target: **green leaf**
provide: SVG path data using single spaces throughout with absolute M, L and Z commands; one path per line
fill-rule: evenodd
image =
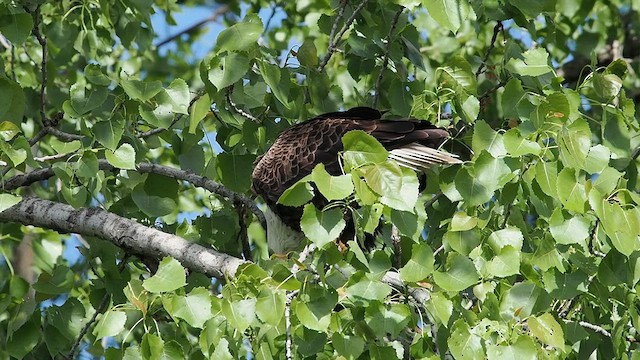
M 500 314 L 503 319 L 510 319 L 514 318 L 519 319 L 523 319 L 529 316 L 537 310 L 546 307 L 550 302 L 550 298 L 543 290 L 532 283 L 528 282 L 516 283 L 505 295 L 503 295 L 500 304 Z
M 49 295 L 57 295 L 66 293 L 72 289 L 74 282 L 74 274 L 67 266 L 56 266 L 51 274 L 44 272 L 40 274 L 37 281 L 32 287 L 39 293 Z
M 487 272 L 493 276 L 498 277 L 506 277 L 512 275 L 518 274 L 520 270 L 520 251 L 510 245 L 507 245 L 499 251 L 495 257 L 494 256 L 487 265 Z
M 443 238 L 443 242 L 447 244 L 455 251 L 463 255 L 468 256 L 471 251 L 475 248 L 481 243 L 482 237 L 479 232 L 477 228 L 473 230 L 465 231 L 449 231 L 445 234 Z
M 325 169 L 324 164 L 321 163 L 316 165 L 311 174 L 311 178 L 318 188 L 318 189 L 327 200 L 337 200 L 344 199 L 351 195 L 355 189 L 350 175 L 331 176 Z
M 417 282 L 423 280 L 433 272 L 434 266 L 434 260 L 433 251 L 428 243 L 423 242 L 412 245 L 411 259 L 399 271 L 400 278 L 406 282 Z
M 189 126 L 189 133 L 194 134 L 199 124 L 206 116 L 210 111 L 211 104 L 211 100 L 208 94 L 204 94 L 197 99 L 191 108 Z
M 8 121 L 2 121 L 0 124 L 0 136 L 3 140 L 8 141 L 9 141 L 15 137 L 15 136 L 21 132 L 20 128 L 14 124 Z
M 430 15 L 442 26 L 450 30 L 451 32 L 456 33 L 462 24 L 472 12 L 468 2 L 463 0 L 443 0 L 427 1 L 423 0 L 422 3 L 427 9 Z
M 515 343 L 506 345 L 491 345 L 487 346 L 487 359 L 507 359 L 530 360 L 538 359 L 538 348 L 531 338 L 521 335 Z
M 591 132 L 588 125 L 585 120 L 579 119 L 571 124 L 562 128 L 559 139 L 558 139 L 560 150 L 560 159 L 566 167 L 581 168 L 585 165 L 585 161 L 589 152 L 591 144 Z
M 229 349 L 229 342 L 226 338 L 221 338 L 217 345 L 216 344 L 215 349 L 211 356 L 211 359 L 228 360 L 233 360 L 234 358 L 230 352 Z
M 263 288 L 258 295 L 256 305 L 256 314 L 260 320 L 271 325 L 276 326 L 283 320 L 284 316 L 286 298 L 284 294 L 280 291 Z
M 278 200 L 278 203 L 289 206 L 301 206 L 309 202 L 313 198 L 314 194 L 313 188 L 306 179 L 304 179 L 297 182 L 289 188 L 285 190 Z
M 478 282 L 479 278 L 474 265 L 472 261 L 468 258 L 459 254 L 451 253 L 448 258 L 445 271 L 438 271 L 434 272 L 434 279 L 437 285 L 447 291 L 452 291 L 459 292 L 473 285 Z
M 502 158 L 494 158 L 488 152 L 484 151 L 477 158 L 471 167 L 461 169 L 456 176 L 455 181 L 456 188 L 465 201 L 471 206 L 479 205 L 488 202 L 492 198 L 495 191 L 502 185 L 508 181 L 513 175 L 511 171 Z
M 610 167 L 606 167 L 598 176 L 596 180 L 593 183 L 593 187 L 603 194 L 608 195 L 613 192 L 616 188 L 619 181 L 623 174 L 614 169 Z
M 453 313 L 453 302 L 446 297 L 443 293 L 439 292 L 435 292 L 431 294 L 431 298 L 427 301 L 426 305 L 427 311 L 435 317 L 440 323 L 446 327 L 448 327 L 449 320 Z
M 186 277 L 185 270 L 177 260 L 170 257 L 164 257 L 160 263 L 157 271 L 153 276 L 143 281 L 143 287 L 148 291 L 153 293 L 170 292 L 180 288 L 186 285 Z
M 223 89 L 233 84 L 242 78 L 250 68 L 250 61 L 248 57 L 244 55 L 236 53 L 230 53 L 225 56 L 220 58 L 212 58 L 210 65 L 210 69 L 208 72 L 208 80 L 219 90 Z
M 106 87 L 98 86 L 94 86 L 90 89 L 86 88 L 84 84 L 76 83 L 70 87 L 70 100 L 65 102 L 63 107 L 66 113 L 67 113 L 74 117 L 79 117 L 86 114 L 102 105 L 107 98 L 108 92 Z
M 9 355 L 16 358 L 21 359 L 28 355 L 39 343 L 42 336 L 42 332 L 39 326 L 33 321 L 28 321 L 13 333 L 11 337 L 7 340 L 5 348 Z
M 245 300 L 232 301 L 228 299 L 223 299 L 222 304 L 222 313 L 228 321 L 230 325 L 240 332 L 244 332 L 255 320 L 256 316 L 256 298 L 243 299 Z
M 557 166 L 556 162 L 547 162 L 539 161 L 535 166 L 535 180 L 543 191 L 548 195 L 553 198 L 557 198 Z
M 551 269 L 544 273 L 542 279 L 545 286 L 545 290 L 555 299 L 572 299 L 582 294 L 587 292 L 587 288 L 589 285 L 588 275 L 580 270 L 568 273 L 562 273 L 556 269 Z
M 306 39 L 303 43 L 298 49 L 297 53 L 297 57 L 301 65 L 307 67 L 315 67 L 318 63 L 318 59 L 317 50 L 312 39 Z
M 122 79 L 120 83 L 122 87 L 126 93 L 131 99 L 140 101 L 141 102 L 147 102 L 156 95 L 162 90 L 162 83 L 158 80 L 152 81 L 130 80 Z
M 79 140 L 75 140 L 67 142 L 63 142 L 58 140 L 54 138 L 55 139 L 51 139 L 50 144 L 53 149 L 59 154 L 69 153 L 74 152 L 79 149 L 80 149 L 82 144 Z
M 443 87 L 452 89 L 457 92 L 467 93 L 464 95 L 459 95 L 466 100 L 468 100 L 466 94 L 477 94 L 477 81 L 470 64 L 463 56 L 455 56 L 448 60 L 445 66 L 440 68 L 439 79 L 442 83 Z M 460 1 L 458 0 L 443 0 L 446 1 Z M 457 101 L 462 104 L 466 101 Z M 428 3 L 436 3 L 440 0 L 432 2 Z
M 108 150 L 105 151 L 105 156 L 107 161 L 116 168 L 132 170 L 135 170 L 135 158 L 136 154 L 134 149 L 129 143 L 123 143 L 118 149 L 114 151 Z
M 213 317 L 212 316 L 211 295 L 207 289 L 202 287 L 196 287 L 188 295 L 184 296 L 174 295 L 167 298 L 168 300 L 163 299 L 163 304 L 168 313 L 173 317 L 183 319 L 191 326 L 197 328 L 202 329 L 206 321 Z
M 251 154 L 237 155 L 225 152 L 218 155 L 217 160 L 217 173 L 219 178 L 223 184 L 231 189 L 231 190 L 243 193 L 249 190 L 251 182 L 251 175 L 255 158 L 255 156 Z
M 397 337 L 400 332 L 404 330 L 411 320 L 412 316 L 412 313 L 408 306 L 404 304 L 394 304 L 388 305 L 377 302 L 368 305 L 365 311 L 365 321 L 371 328 L 378 337 L 384 337 L 389 335 L 393 338 Z
M 587 199 L 586 190 L 584 184 L 578 181 L 576 170 L 569 168 L 565 168 L 558 174 L 557 183 L 558 197 L 559 199 L 566 209 L 580 213 L 584 213 Z
M 188 109 L 190 98 L 189 88 L 186 82 L 182 79 L 176 77 L 171 83 L 165 90 L 167 95 L 167 99 L 171 105 L 172 111 L 175 113 L 184 114 L 188 114 Z
M 542 13 L 547 12 L 555 12 L 556 8 L 556 0 L 543 0 L 532 2 L 528 1 L 516 0 L 508 0 L 507 3 L 514 6 L 523 13 L 526 17 L 530 19 L 534 18 Z
M 527 324 L 532 334 L 545 344 L 561 349 L 564 345 L 564 334 L 562 328 L 552 315 L 548 313 L 546 313 L 538 317 L 532 317 L 527 320 Z
M 610 158 L 611 154 L 610 150 L 606 147 L 599 144 L 594 146 L 590 147 L 588 154 L 585 160 L 584 168 L 589 174 L 599 173 L 606 169 L 608 165 Z
M 418 198 L 418 186 L 419 186 L 415 172 L 409 169 L 400 167 L 397 163 L 393 162 L 387 161 L 360 168 L 363 174 L 367 184 L 371 189 L 380 195 L 380 202 L 394 209 L 404 211 L 412 211 Z
M 92 129 L 96 140 L 103 146 L 112 151 L 116 149 L 121 139 L 124 132 L 125 121 L 120 115 L 109 118 L 109 120 L 96 122 Z
M 143 185 L 137 185 L 131 193 L 131 197 L 138 209 L 145 213 L 150 218 L 154 218 L 171 214 L 176 208 L 176 202 L 174 199 L 167 197 L 148 194 L 145 190 Z
M 556 208 L 549 220 L 549 229 L 556 242 L 560 244 L 582 244 L 585 249 L 587 245 L 586 241 L 590 234 L 590 221 L 582 216 L 565 214 L 561 209 Z
M 523 88 L 520 80 L 516 78 L 512 78 L 505 86 L 502 94 L 501 101 L 503 112 L 505 118 L 514 118 L 516 119 L 520 117 L 518 110 L 520 103 L 525 97 L 526 94 Z
M 9 121 L 17 125 L 21 124 L 25 108 L 25 96 L 21 86 L 17 83 L 4 77 L 0 77 L 0 95 L 0 121 Z
M 516 250 L 521 250 L 523 245 L 524 238 L 522 232 L 518 228 L 514 227 L 507 227 L 507 228 L 493 232 L 489 237 L 487 241 L 490 246 L 492 247 L 493 251 L 497 253 L 501 250 L 507 246 L 510 246 Z
M 0 195 L 0 212 L 1 212 L 17 204 L 22 200 L 21 196 L 5 193 L 1 194 Z
M 531 141 L 521 137 L 518 130 L 515 128 L 507 131 L 503 136 L 505 148 L 510 155 L 517 157 L 530 154 L 537 155 L 540 153 L 541 149 L 540 145 L 537 142 Z
M 484 150 L 490 153 L 495 158 L 506 155 L 507 151 L 504 143 L 503 136 L 495 131 L 484 121 L 481 120 L 475 123 L 472 139 L 472 148 L 474 152 L 478 154 Z
M 276 65 L 264 61 L 259 64 L 259 68 L 264 80 L 278 101 L 287 107 L 289 106 L 289 92 L 290 82 L 288 76 L 288 69 L 282 69 Z
M 322 248 L 331 243 L 337 238 L 345 227 L 346 226 L 341 209 L 335 208 L 324 211 L 317 210 L 313 204 L 307 204 L 304 208 L 300 226 L 306 237 L 318 246 L 318 248 Z
M 96 336 L 96 340 L 102 339 L 102 338 L 114 336 L 121 333 L 123 330 L 127 319 L 127 315 L 121 311 L 117 311 L 113 309 L 110 309 L 103 314 L 102 314 L 98 323 L 94 329 L 92 333 Z
M 220 32 L 216 41 L 217 52 L 220 53 L 223 51 L 231 51 L 246 50 L 257 45 L 257 41 L 263 32 L 263 24 L 257 14 L 248 14 L 243 21 L 235 24 Z
M 169 128 L 173 121 L 176 115 L 172 111 L 172 105 L 169 103 L 163 103 L 152 109 L 146 106 L 140 106 L 139 111 L 140 116 L 150 125 L 157 128 Z
M 593 89 L 598 96 L 603 99 L 608 100 L 618 95 L 622 87 L 622 81 L 617 75 L 613 74 L 603 74 L 596 72 L 592 73 Z
M 346 295 L 356 303 L 366 304 L 374 300 L 382 302 L 391 292 L 392 288 L 388 285 L 379 281 L 374 281 L 364 277 L 345 289 Z
M 358 336 L 354 335 L 347 335 L 340 332 L 334 332 L 332 335 L 331 342 L 333 346 L 338 354 L 346 359 L 350 360 L 354 360 L 358 358 L 364 351 L 365 343 L 364 339 Z
M 450 351 L 454 358 L 459 359 L 485 359 L 485 354 L 482 345 L 482 339 L 471 331 L 468 324 L 463 319 L 459 319 L 454 324 L 450 335 L 447 341 Z
M 342 138 L 342 142 L 344 146 L 344 150 L 342 156 L 345 162 L 345 168 L 351 170 L 367 164 L 375 163 L 379 163 L 386 160 L 388 156 L 388 152 L 375 138 L 361 130 L 356 130 L 346 133 Z
M 107 86 L 111 85 L 112 81 L 103 73 L 100 66 L 95 64 L 88 64 L 84 69 L 85 76 L 88 81 L 96 85 L 101 86 Z
M 522 53 L 523 59 L 511 58 L 506 65 L 508 70 L 519 75 L 536 77 L 552 72 L 552 68 L 548 64 L 548 54 L 544 48 L 534 48 Z
M 34 25 L 32 16 L 30 14 L 23 12 L 11 14 L 3 14 L 0 18 L 0 33 L 16 46 L 23 44 L 31 34 Z M 20 9 L 20 7 L 15 7 L 15 8 Z M 10 7 L 14 8 L 14 6 Z
M 470 216 L 466 213 L 462 211 L 459 211 L 453 214 L 450 225 L 450 230 L 455 232 L 462 231 L 470 230 L 477 226 L 478 222 L 478 218 Z

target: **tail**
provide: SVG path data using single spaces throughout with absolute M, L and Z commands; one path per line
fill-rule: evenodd
M 439 165 L 458 164 L 463 162 L 458 159 L 457 155 L 438 150 L 416 143 L 410 143 L 410 144 L 391 150 L 390 153 L 389 158 L 395 160 L 399 165 L 418 171 L 424 171 L 432 165 Z

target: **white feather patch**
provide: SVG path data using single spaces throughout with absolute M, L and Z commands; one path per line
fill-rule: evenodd
M 269 250 L 273 253 L 278 254 L 285 254 L 300 247 L 300 246 L 304 240 L 304 234 L 289 227 L 267 206 L 264 211 L 265 218 L 267 223 L 267 241 Z
M 433 165 L 458 164 L 463 162 L 457 158 L 457 155 L 438 150 L 416 143 L 412 143 L 390 151 L 389 158 L 395 160 L 399 165 L 418 171 L 423 171 Z

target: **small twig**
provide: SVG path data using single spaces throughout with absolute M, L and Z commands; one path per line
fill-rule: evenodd
M 363 0 L 354 11 L 353 13 L 345 22 L 344 28 L 342 30 L 337 36 L 333 37 L 330 36 L 330 40 L 327 53 L 318 67 L 318 71 L 321 72 L 328 63 L 334 53 L 337 49 L 337 45 L 339 41 L 346 32 L 350 27 L 355 18 L 359 12 L 366 4 L 368 0 Z M 345 2 L 345 6 L 342 6 L 340 12 L 339 17 L 341 18 L 344 13 L 344 9 L 346 6 L 346 0 Z M 340 20 L 336 18 L 336 22 L 335 21 L 333 25 L 337 27 L 336 23 Z
M 287 360 L 294 360 L 292 345 L 291 324 L 290 313 L 291 303 L 294 297 L 298 294 L 299 290 L 296 290 L 286 295 L 285 310 L 285 320 L 286 336 L 285 351 L 285 355 Z
M 55 128 L 51 126 L 48 126 L 44 129 L 46 129 L 47 133 L 53 135 L 59 139 L 66 142 L 70 142 L 76 140 L 81 140 L 85 138 L 85 136 L 77 134 L 70 133 L 64 132 Z
M 232 100 L 230 95 L 231 89 L 227 88 L 225 92 L 226 97 L 227 101 L 234 111 L 241 115 L 242 116 L 254 122 L 259 123 L 260 123 L 260 120 L 249 113 L 238 107 L 236 103 Z
M 34 26 L 32 31 L 42 49 L 41 74 L 41 83 L 42 81 L 40 92 L 40 107 L 41 121 L 43 125 L 46 119 L 45 110 L 46 99 L 45 95 L 47 83 L 47 42 L 46 38 L 42 36 L 39 28 L 41 21 L 40 5 L 38 5 L 33 15 L 34 21 Z
M 277 3 L 275 3 L 272 8 L 272 11 L 270 15 L 265 24 L 263 32 L 260 36 L 264 36 L 267 32 L 270 26 L 270 24 L 274 17 L 277 11 L 277 9 L 280 5 Z
M 68 359 L 73 359 L 76 351 L 85 336 L 90 328 L 96 320 L 98 315 L 102 313 L 106 308 L 109 303 L 110 299 L 110 294 L 108 291 L 102 298 L 100 304 L 99 304 L 90 320 L 87 322 L 81 330 L 72 347 L 66 357 Z M 124 271 L 129 256 L 130 255 L 126 254 L 120 263 L 118 267 L 119 272 Z
M 592 324 L 584 321 L 578 321 L 577 323 L 581 326 L 592 330 L 605 336 L 610 338 L 612 334 L 605 329 L 597 325 Z M 572 321 L 567 319 L 563 319 L 565 323 L 572 322 L 574 321 Z
M 636 160 L 640 154 L 640 145 L 639 144 L 634 150 L 631 157 L 632 160 Z
M 493 33 L 491 40 L 490 45 L 475 75 L 477 79 L 482 72 L 483 68 L 485 68 L 489 57 L 495 46 L 496 41 L 499 33 L 503 28 L 502 22 L 498 21 L 496 25 L 494 26 Z
M 395 15 L 392 21 L 391 26 L 389 32 L 386 37 L 386 41 L 384 53 L 383 63 L 374 88 L 374 96 L 372 102 L 372 107 L 375 108 L 379 99 L 380 89 L 384 72 L 388 66 L 389 60 L 389 54 L 391 46 L 393 33 L 397 25 L 399 18 L 405 8 L 401 7 Z
M 169 37 L 163 40 L 156 44 L 156 48 L 159 48 L 171 42 L 185 34 L 190 33 L 208 23 L 209 22 L 215 22 L 219 16 L 225 13 L 229 9 L 228 5 L 223 5 L 217 9 L 211 16 Z
M 443 195 L 443 193 L 442 191 L 438 191 L 438 192 L 434 194 L 432 198 L 426 202 L 424 207 L 425 209 L 432 205 L 437 201 L 439 197 Z
M 246 222 L 246 218 L 247 214 L 246 207 L 244 203 L 240 201 L 236 201 L 235 205 L 238 216 L 239 231 L 238 235 L 238 239 L 241 244 L 244 260 L 252 261 L 252 255 L 250 245 L 248 240 L 247 231 L 248 224 Z
M 15 82 L 16 81 L 15 64 L 15 47 L 12 43 L 11 46 L 11 59 L 10 61 L 12 78 Z
M 507 84 L 503 81 L 501 81 L 493 87 L 484 92 L 483 94 L 478 97 L 478 101 L 479 99 L 480 101 L 488 97 L 498 89 L 506 85 Z
M 396 269 L 400 269 L 402 264 L 402 251 L 400 242 L 401 238 L 399 233 L 399 229 L 394 225 L 392 225 L 391 235 L 391 239 L 394 249 L 394 260 Z
M 34 157 L 34 160 L 38 162 L 43 162 L 54 161 L 66 158 L 72 155 L 74 153 L 60 153 L 62 154 L 50 155 L 51 156 Z

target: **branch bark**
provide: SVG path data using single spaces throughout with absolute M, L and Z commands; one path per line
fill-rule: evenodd
M 135 255 L 142 255 L 160 259 L 166 256 L 171 256 L 179 261 L 182 265 L 191 270 L 221 279 L 234 277 L 239 266 L 248 262 L 238 258 L 218 252 L 176 236 L 148 227 L 98 208 L 83 208 L 75 209 L 68 205 L 31 197 L 24 197 L 21 202 L 0 213 L 0 222 L 15 222 L 27 225 L 51 229 L 60 233 L 75 233 L 85 236 L 94 236 L 111 242 Z

